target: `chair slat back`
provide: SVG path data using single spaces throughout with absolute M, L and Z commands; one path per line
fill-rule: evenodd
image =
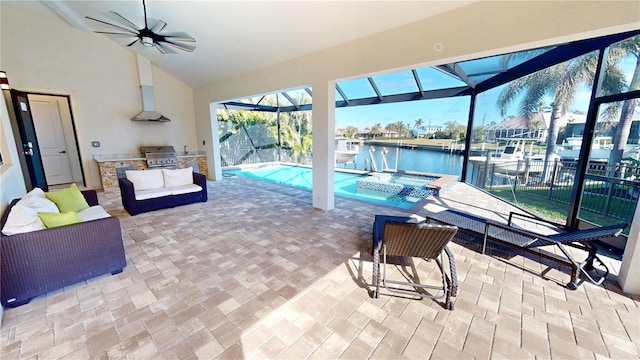
M 457 227 L 419 223 L 399 223 L 387 222 L 384 227 L 383 238 L 382 242 L 386 249 L 386 255 L 416 257 L 434 259 L 440 254 L 449 241 L 453 238 L 457 231 Z

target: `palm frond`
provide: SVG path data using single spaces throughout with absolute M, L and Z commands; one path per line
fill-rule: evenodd
M 515 80 L 506 85 L 506 86 L 501 92 L 497 100 L 497 106 L 500 111 L 502 116 L 505 116 L 507 109 L 512 102 L 517 98 L 520 93 L 526 89 L 527 83 L 529 79 L 529 76 L 526 76 Z
M 601 95 L 605 95 L 616 94 L 624 92 L 627 87 L 626 79 L 625 75 L 617 64 L 612 64 L 609 66 L 607 66 L 603 79 L 601 90 Z
M 529 50 L 513 53 L 505 54 L 502 59 L 502 66 L 506 68 L 510 66 L 512 62 L 522 60 L 529 60 L 538 56 L 549 50 L 547 49 L 532 49 L 534 50 Z
M 620 113 L 622 106 L 622 102 L 614 102 L 612 103 L 608 103 L 606 107 L 602 111 L 599 116 L 598 122 L 602 122 L 611 123 L 615 122 L 619 119 Z
M 612 45 L 609 48 L 609 58 L 615 60 L 628 55 L 632 55 L 636 57 L 636 58 L 640 57 L 640 35 L 633 37 Z
M 533 81 L 529 83 L 528 88 L 521 102 L 519 111 L 521 116 L 524 117 L 527 122 L 531 120 L 534 114 L 540 110 L 539 105 L 542 101 L 545 95 L 549 93 L 550 89 L 547 83 L 540 81 L 536 79 L 538 81 Z

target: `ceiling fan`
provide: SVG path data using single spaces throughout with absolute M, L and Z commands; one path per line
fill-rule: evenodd
M 176 53 L 171 47 L 190 52 L 192 52 L 196 47 L 192 45 L 183 43 L 184 42 L 195 42 L 195 39 L 185 32 L 178 32 L 159 34 L 165 27 L 167 23 L 161 20 L 157 20 L 149 29 L 148 23 L 145 0 L 143 0 L 144 19 L 145 21 L 144 28 L 140 28 L 126 18 L 114 11 L 109 12 L 115 16 L 115 19 L 119 20 L 124 26 L 114 24 L 87 16 L 86 18 L 96 22 L 110 26 L 122 32 L 98 31 L 94 32 L 109 35 L 113 35 L 131 37 L 137 38 L 126 46 L 131 46 L 139 42 L 141 44 L 147 47 L 154 47 L 163 54 L 168 53 Z

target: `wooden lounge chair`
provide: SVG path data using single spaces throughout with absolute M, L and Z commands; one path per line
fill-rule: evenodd
M 375 287 L 372 297 L 377 298 L 379 293 L 380 277 L 379 271 L 380 249 L 383 254 L 383 273 L 382 282 L 384 287 L 391 292 L 430 298 L 440 298 L 445 297 L 445 307 L 453 311 L 453 304 L 451 297 L 457 296 L 457 279 L 455 267 L 455 260 L 447 245 L 457 232 L 457 227 L 428 224 L 422 222 L 417 224 L 413 218 L 376 215 L 374 224 L 373 237 L 373 283 Z M 389 280 L 386 275 L 387 261 L 389 256 L 398 256 L 411 258 L 416 257 L 428 260 L 435 260 L 442 275 L 442 286 L 420 284 L 417 273 L 409 275 L 406 282 Z M 443 266 L 443 253 L 446 253 L 449 260 L 449 275 Z M 442 294 L 430 295 L 424 291 L 418 291 L 418 289 L 434 289 L 442 292 Z M 393 287 L 390 284 L 399 286 Z
M 572 290 L 577 289 L 577 282 L 578 272 L 582 273 L 587 280 L 599 285 L 604 281 L 609 273 L 607 265 L 598 257 L 597 249 L 592 242 L 606 238 L 618 236 L 627 227 L 626 223 L 583 229 L 568 228 L 552 222 L 547 222 L 558 227 L 557 233 L 546 235 L 523 229 L 512 225 L 515 216 L 540 222 L 545 220 L 535 216 L 511 212 L 507 224 L 499 223 L 488 219 L 485 224 L 485 230 L 483 236 L 482 251 L 484 255 L 487 243 L 491 241 L 518 249 L 567 266 L 571 268 L 571 280 L 565 285 Z M 571 247 L 585 251 L 589 254 L 584 261 L 580 262 L 575 259 L 567 247 Z M 546 251 L 540 247 L 549 245 L 557 247 L 564 256 Z M 605 270 L 602 275 L 595 276 L 590 273 L 594 270 L 595 261 Z

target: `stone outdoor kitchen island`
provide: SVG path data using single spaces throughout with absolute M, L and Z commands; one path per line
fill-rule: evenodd
M 104 191 L 113 191 L 118 190 L 118 168 L 124 168 L 129 169 L 134 168 L 139 170 L 148 169 L 144 155 L 140 154 L 108 154 L 106 155 L 94 155 L 94 160 L 98 163 L 101 179 L 102 186 Z M 208 178 L 207 160 L 205 152 L 190 152 L 177 155 L 177 168 L 183 168 L 191 166 L 195 169 L 194 162 L 199 167 L 198 172 L 204 175 Z

